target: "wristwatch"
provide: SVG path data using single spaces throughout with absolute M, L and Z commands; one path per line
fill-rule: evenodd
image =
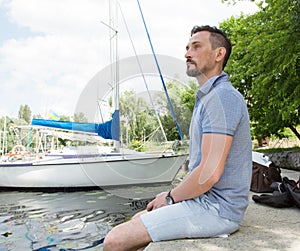
M 175 204 L 175 201 L 171 195 L 171 191 L 173 190 L 170 190 L 167 195 L 166 198 L 167 204 L 170 205 Z

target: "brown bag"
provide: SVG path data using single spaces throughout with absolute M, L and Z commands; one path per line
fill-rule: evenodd
M 253 167 L 252 172 L 252 177 L 250 190 L 254 192 L 261 193 L 268 192 L 272 192 L 271 185 L 274 182 L 282 182 L 281 171 L 279 167 L 276 167 L 272 162 L 269 167 L 260 164 L 255 162 L 252 162 Z

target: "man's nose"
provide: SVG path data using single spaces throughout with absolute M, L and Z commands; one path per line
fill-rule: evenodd
M 186 52 L 184 56 L 186 57 L 184 58 L 188 58 L 186 59 L 191 58 L 191 56 L 188 49 L 187 51 L 186 49 Z

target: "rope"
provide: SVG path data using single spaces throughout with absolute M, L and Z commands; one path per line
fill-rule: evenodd
M 175 123 L 181 140 L 183 140 L 183 137 L 177 120 L 172 104 L 165 84 L 164 79 L 162 75 L 160 67 L 155 53 L 154 50 L 148 30 L 143 13 L 140 5 L 139 0 L 137 0 L 138 5 L 145 29 L 147 34 L 148 40 L 150 44 L 152 52 L 159 74 L 160 78 L 162 82 L 163 86 L 170 108 L 173 119 Z
M 145 75 L 142 69 L 141 63 L 138 56 L 134 45 L 133 40 L 130 34 L 128 26 L 126 21 L 122 10 L 120 5 L 119 3 L 119 7 L 121 12 L 122 18 L 126 28 L 129 38 L 131 42 L 132 47 L 137 61 L 137 63 L 143 79 L 143 81 L 147 90 L 148 95 L 150 100 L 150 102 L 154 110 L 156 116 L 165 141 L 167 141 L 167 138 L 161 122 L 158 111 L 157 110 L 155 107 L 152 97 L 150 93 L 148 85 L 146 80 Z

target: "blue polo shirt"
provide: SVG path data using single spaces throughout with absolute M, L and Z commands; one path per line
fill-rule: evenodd
M 202 155 L 201 151 L 202 135 L 206 133 L 213 133 L 229 135 L 233 137 L 232 145 L 226 161 L 224 171 L 220 179 L 206 194 L 213 203 L 218 203 L 220 208 L 220 216 L 234 221 L 241 222 L 248 204 L 248 199 L 251 180 L 252 168 L 252 147 L 250 131 L 250 123 L 246 104 L 242 96 L 231 84 L 228 79 L 228 75 L 224 72 L 219 76 L 213 77 L 200 87 L 197 93 L 196 100 L 190 127 L 190 159 L 189 166 L 190 172 L 200 164 Z

